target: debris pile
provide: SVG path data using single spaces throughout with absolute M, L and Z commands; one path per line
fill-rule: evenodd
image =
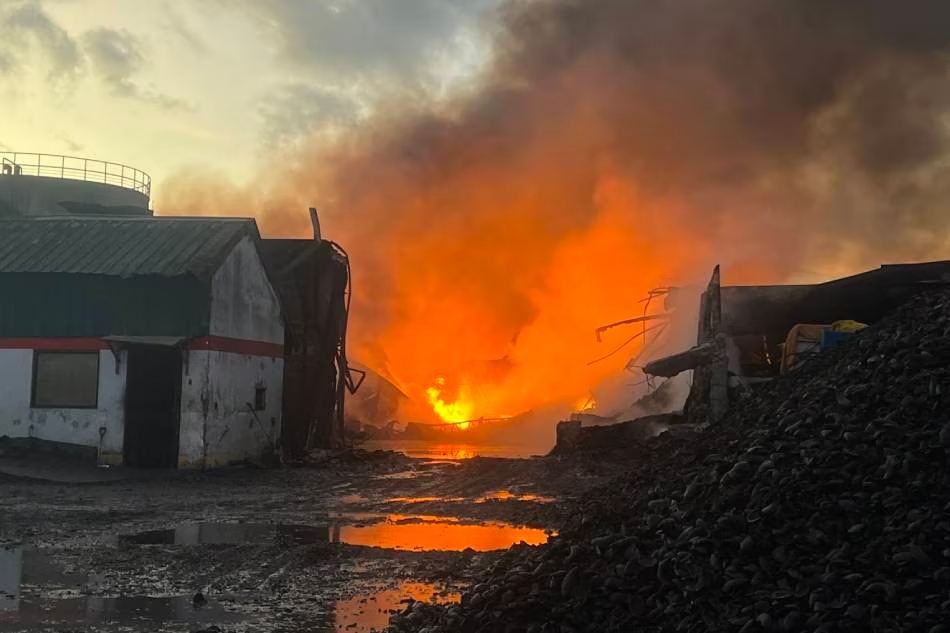
M 573 631 L 950 631 L 950 398 L 950 292 L 923 295 L 847 343 L 825 353 L 734 407 L 720 423 L 702 432 L 657 436 L 623 476 L 585 496 L 572 521 L 547 546 L 513 548 L 493 563 L 456 606 L 413 605 L 391 620 L 391 631 L 461 632 L 490 631 L 568 632 Z

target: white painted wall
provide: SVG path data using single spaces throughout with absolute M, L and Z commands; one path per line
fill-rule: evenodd
M 103 453 L 109 454 L 109 461 L 115 461 L 115 455 L 121 456 L 123 448 L 124 397 L 126 353 L 120 352 L 119 373 L 116 373 L 116 363 L 112 351 L 100 350 L 98 409 L 31 409 L 31 396 L 33 361 L 33 350 L 0 349 L 0 435 L 15 438 L 33 437 L 44 440 L 95 447 L 100 445 L 99 427 L 107 428 L 102 445 Z
M 201 350 L 188 352 L 183 379 L 179 463 L 181 467 L 214 467 L 249 459 L 256 460 L 272 450 L 279 438 L 283 371 L 283 359 Z M 255 389 L 259 384 L 267 389 L 265 410 L 252 412 L 246 403 L 254 403 Z
M 271 451 L 280 434 L 283 370 L 283 359 L 207 350 L 190 350 L 183 354 L 179 449 L 179 467 L 213 467 L 247 459 L 255 459 Z M 123 447 L 125 372 L 127 353 L 121 352 L 118 374 L 112 351 L 100 351 L 99 405 L 97 409 L 30 409 L 33 350 L 0 350 L 0 436 L 29 437 L 95 447 L 99 446 L 99 427 L 107 428 L 102 448 L 110 462 L 121 463 Z M 249 238 L 243 238 L 212 278 L 211 335 L 283 345 L 284 340 L 283 324 L 279 301 L 265 273 L 253 241 Z M 253 412 L 246 405 L 254 403 L 255 389 L 260 385 L 267 389 L 266 410 Z
M 203 467 L 205 422 L 210 410 L 210 352 L 203 351 L 186 350 L 183 355 L 182 387 L 180 401 L 180 420 L 178 465 L 182 468 Z
M 185 378 L 183 386 L 182 411 L 183 429 L 181 446 L 187 445 L 187 451 L 180 450 L 180 459 L 197 459 L 196 444 L 199 415 L 202 422 L 202 462 L 207 468 L 259 456 L 270 451 L 280 435 L 283 370 L 283 359 L 215 351 L 190 352 L 193 367 L 199 368 L 199 374 L 192 377 L 192 385 Z M 283 345 L 284 341 L 283 319 L 279 299 L 267 276 L 253 240 L 246 236 L 235 247 L 212 277 L 210 335 Z M 267 389 L 266 410 L 252 413 L 246 403 L 254 403 L 255 389 L 260 384 Z M 186 417 L 189 422 L 187 436 L 184 431 Z
M 210 335 L 280 344 L 284 344 L 284 328 L 279 300 L 266 274 L 254 243 L 249 237 L 245 237 L 235 247 L 212 278 L 212 296 L 210 326 Z

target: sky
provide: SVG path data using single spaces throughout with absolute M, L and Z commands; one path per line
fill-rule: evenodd
M 73 155 L 127 164 L 148 172 L 153 178 L 153 201 L 166 178 L 192 169 L 212 170 L 240 185 L 256 177 L 261 170 L 280 169 L 279 155 L 317 133 L 331 133 L 362 122 L 384 98 L 439 100 L 462 89 L 489 59 L 488 37 L 494 0 L 93 0 L 0 0 L 0 150 Z

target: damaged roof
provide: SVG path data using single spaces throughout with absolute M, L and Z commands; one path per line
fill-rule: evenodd
M 890 264 L 862 273 L 813 285 L 737 286 L 723 286 L 721 290 L 724 331 L 730 335 L 770 334 L 778 340 L 783 340 L 789 329 L 797 323 L 830 323 L 843 318 L 871 323 L 876 321 L 918 292 L 932 286 L 950 284 L 950 260 L 906 264 Z
M 207 282 L 239 240 L 248 235 L 257 241 L 261 239 L 254 219 L 223 218 L 62 216 L 9 219 L 0 219 L 0 273 L 31 273 L 86 274 L 128 277 L 152 275 L 170 277 L 190 275 Z

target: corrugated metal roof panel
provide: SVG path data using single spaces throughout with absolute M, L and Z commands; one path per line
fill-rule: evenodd
M 95 274 L 124 277 L 144 275 L 175 276 L 190 274 L 201 279 L 208 279 L 239 240 L 246 235 L 260 239 L 254 219 L 239 218 L 112 217 L 38 217 L 26 219 L 0 219 L 0 273 L 62 273 Z

